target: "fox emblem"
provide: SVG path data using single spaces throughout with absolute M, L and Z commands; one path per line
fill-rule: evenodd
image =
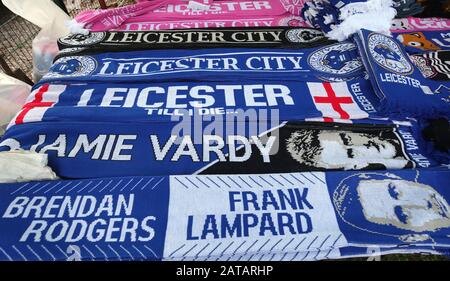
M 432 42 L 428 40 L 422 32 L 416 32 L 412 33 L 409 33 L 401 34 L 397 36 L 397 40 L 401 42 L 404 46 L 407 46 L 417 48 L 424 51 L 435 51 L 440 50 L 440 48 Z

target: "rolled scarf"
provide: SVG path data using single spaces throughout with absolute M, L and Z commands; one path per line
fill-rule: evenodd
M 337 172 L 321 172 L 251 175 L 202 175 L 162 177 L 128 177 L 57 181 L 47 181 L 0 185 L 0 226 L 3 230 L 0 239 L 0 260 L 50 260 L 75 260 L 94 261 L 132 260 L 227 261 L 319 260 L 393 253 L 413 253 L 418 252 L 447 253 L 450 245 L 448 234 L 450 229 L 449 210 L 450 195 L 448 187 L 449 170 L 418 169 L 397 171 Z

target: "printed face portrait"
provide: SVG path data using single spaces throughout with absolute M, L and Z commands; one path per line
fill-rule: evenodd
M 428 231 L 433 231 L 440 228 L 450 227 L 450 213 L 449 206 L 445 199 L 435 190 L 430 186 L 411 181 L 396 179 L 375 180 L 361 180 L 357 188 L 357 192 L 363 211 L 364 217 L 369 221 L 373 223 L 385 225 L 391 225 L 401 229 L 409 230 L 417 232 Z
M 386 168 L 395 169 L 405 168 L 409 162 L 405 157 L 401 156 L 397 148 L 399 145 L 399 141 L 394 139 L 384 139 L 379 136 L 370 134 L 330 130 L 314 130 L 306 129 L 293 132 L 287 142 L 287 150 L 294 159 L 300 163 L 319 168 L 332 169 L 357 170 L 367 168 L 370 164 L 378 165 L 382 165 Z

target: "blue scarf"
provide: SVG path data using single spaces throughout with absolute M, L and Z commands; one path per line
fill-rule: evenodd
M 373 87 L 381 103 L 380 109 L 385 115 L 396 118 L 401 116 L 410 117 L 414 116 L 435 118 L 441 116 L 447 117 L 450 116 L 449 95 L 448 83 L 429 79 L 425 79 L 417 67 L 413 64 L 404 50 L 398 41 L 391 37 L 365 30 L 361 30 L 354 38 L 356 42 Z
M 12 121 L 10 125 L 34 122 L 88 121 L 109 122 L 149 122 L 160 121 L 169 122 L 174 117 L 186 114 L 191 116 L 198 115 L 225 118 L 234 112 L 252 110 L 256 112 L 269 111 L 278 111 L 280 121 L 301 120 L 308 118 L 349 119 L 361 119 L 369 117 L 377 117 L 378 100 L 373 94 L 370 83 L 362 77 L 345 82 L 324 82 L 318 79 L 312 79 L 308 82 L 254 80 L 238 82 L 178 82 L 149 84 L 144 82 L 131 84 L 119 83 L 78 83 L 68 84 L 48 83 L 35 86 L 22 110 Z
M 354 170 L 395 168 L 432 167 L 449 163 L 448 154 L 434 150 L 431 142 L 422 139 L 420 126 L 415 123 L 392 122 L 370 120 L 371 124 L 360 122 L 353 124 L 345 124 L 305 122 L 277 122 L 273 120 L 235 121 L 227 122 L 222 119 L 214 119 L 200 123 L 194 119 L 187 119 L 182 122 L 165 122 L 154 120 L 149 122 L 137 121 L 127 122 L 98 120 L 94 119 L 89 122 L 76 119 L 72 121 L 62 121 L 30 123 L 12 126 L 5 134 L 0 145 L 0 150 L 24 149 L 48 154 L 50 167 L 61 177 L 70 178 L 86 178 L 139 175 L 144 176 L 192 174 L 196 173 L 213 174 L 235 174 L 291 172 L 332 169 L 349 169 Z
M 2 232 L 0 239 L 0 260 L 258 260 L 308 260 L 347 257 L 374 254 L 369 248 L 380 247 L 379 253 L 430 251 L 436 252 L 449 250 L 449 212 L 450 192 L 448 188 L 449 170 L 423 170 L 305 173 L 249 175 L 149 177 L 106 178 L 87 180 L 32 182 L 0 185 L 0 225 Z
M 104 53 L 88 56 L 71 56 L 58 59 L 42 81 L 69 81 L 128 82 L 131 78 L 134 82 L 145 81 L 174 81 L 183 79 L 192 81 L 199 80 L 234 81 L 242 79 L 281 80 L 310 81 L 307 79 L 322 78 L 330 76 L 336 79 L 359 77 L 363 75 L 363 66 L 355 45 L 349 42 L 328 45 L 324 47 L 292 50 L 288 49 L 221 49 L 191 50 L 160 50 L 108 53 Z

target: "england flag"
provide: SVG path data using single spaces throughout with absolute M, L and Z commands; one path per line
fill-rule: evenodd
M 355 119 L 361 119 L 366 118 L 370 115 L 361 109 L 353 97 L 349 90 L 346 82 L 339 82 L 335 83 L 325 82 L 321 83 L 309 82 L 307 84 L 315 106 L 323 115 L 325 122 L 332 122 L 336 119 L 344 120 Z
M 8 126 L 8 128 L 13 125 L 17 125 L 30 122 L 35 122 L 42 121 L 44 115 L 47 110 L 55 105 L 59 100 L 59 96 L 65 91 L 66 87 L 65 85 L 56 85 L 44 84 L 32 92 L 28 98 L 27 101 L 19 112 L 12 120 Z

